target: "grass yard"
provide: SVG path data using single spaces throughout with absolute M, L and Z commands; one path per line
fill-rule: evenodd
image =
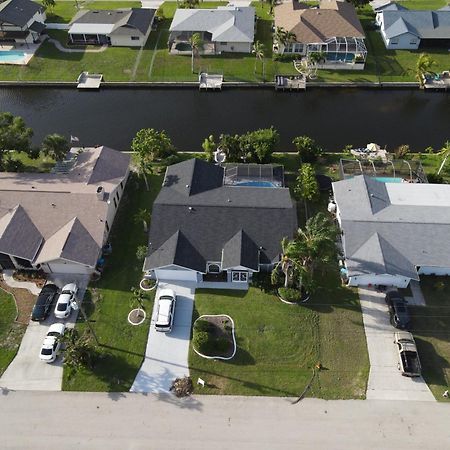
M 439 9 L 447 5 L 447 0 L 398 0 L 398 3 L 407 8 L 413 10 L 424 10 Z
M 146 345 L 153 301 L 153 295 L 148 295 L 146 302 L 147 319 L 141 326 L 131 326 L 127 321 L 128 312 L 132 309 L 130 288 L 137 287 L 141 277 L 142 262 L 138 261 L 135 257 L 137 246 L 147 244 L 147 234 L 143 232 L 142 222 L 135 222 L 134 217 L 140 208 L 151 210 L 153 201 L 160 189 L 162 177 L 158 175 L 148 176 L 151 187 L 150 192 L 146 191 L 144 185 L 133 176 L 129 179 L 111 234 L 113 254 L 108 257 L 101 280 L 97 283 L 91 283 L 85 307 L 93 328 L 102 345 L 97 349 L 99 358 L 93 370 L 84 369 L 74 372 L 68 368 L 64 369 L 63 390 L 86 391 L 128 391 L 142 362 Z M 81 332 L 88 330 L 86 325 L 80 317 L 76 327 Z
M 299 396 L 310 381 L 315 363 L 320 362 L 324 368 L 316 376 L 307 395 L 327 399 L 350 398 L 364 398 L 369 367 L 366 345 L 358 297 L 356 292 L 341 286 L 336 276 L 328 275 L 323 286 L 306 305 L 300 306 L 287 305 L 278 300 L 274 295 L 262 292 L 259 288 L 251 287 L 248 292 L 217 290 L 198 290 L 196 294 L 194 319 L 202 314 L 229 314 L 235 322 L 238 348 L 235 358 L 230 361 L 212 361 L 201 358 L 190 349 L 189 360 L 191 375 L 194 380 L 198 377 L 205 379 L 209 386 L 196 391 L 207 394 L 292 396 Z
M 448 293 L 450 289 L 450 282 L 447 277 L 427 277 L 421 276 L 421 286 L 426 302 L 426 307 L 410 307 L 412 319 L 412 329 L 417 345 L 423 371 L 423 377 L 438 401 L 450 401 L 442 397 L 443 392 L 449 389 L 450 383 L 450 299 Z
M 11 295 L 0 289 L 0 376 L 1 376 L 15 356 L 19 347 L 24 333 L 26 329 L 26 325 L 14 322 L 17 315 L 16 305 L 14 299 Z
M 52 169 L 56 162 L 51 158 L 42 156 L 41 154 L 39 158 L 35 159 L 30 158 L 26 153 L 22 152 L 14 152 L 11 157 L 12 160 L 19 161 L 23 164 L 23 172 L 48 172 Z

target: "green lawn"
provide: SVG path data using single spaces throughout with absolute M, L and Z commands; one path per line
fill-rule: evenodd
M 212 361 L 201 358 L 190 349 L 189 360 L 191 375 L 194 380 L 198 377 L 205 379 L 209 386 L 196 391 L 207 394 L 289 396 L 299 396 L 310 381 L 315 364 L 320 362 L 324 368 L 316 376 L 308 395 L 327 399 L 348 398 L 364 398 L 369 366 L 358 296 L 355 292 L 340 285 L 336 276 L 329 275 L 324 281 L 323 286 L 306 305 L 298 306 L 287 305 L 279 301 L 274 295 L 263 292 L 254 286 L 248 292 L 217 290 L 196 290 L 194 319 L 202 314 L 229 314 L 235 322 L 238 352 L 232 361 Z
M 23 172 L 50 172 L 56 162 L 50 157 L 45 157 L 41 154 L 38 159 L 33 159 L 29 157 L 26 153 L 22 152 L 14 152 L 11 157 L 12 160 L 19 161 L 23 164 Z
M 0 376 L 1 376 L 15 356 L 20 345 L 26 326 L 16 323 L 15 320 L 17 313 L 16 305 L 13 296 L 0 289 Z
M 426 10 L 439 9 L 447 5 L 447 0 L 398 0 L 398 3 L 412 10 Z
M 138 183 L 133 175 L 129 180 L 111 234 L 113 254 L 109 256 L 100 282 L 91 284 L 86 300 L 85 306 L 93 327 L 102 345 L 98 347 L 99 357 L 92 371 L 85 369 L 74 372 L 67 368 L 64 369 L 63 390 L 88 391 L 128 391 L 142 362 L 145 350 L 153 302 L 153 295 L 148 296 L 146 302 L 147 319 L 141 326 L 131 326 L 127 321 L 128 312 L 132 309 L 130 288 L 138 286 L 142 273 L 142 262 L 137 261 L 135 254 L 138 246 L 147 244 L 147 234 L 143 232 L 142 223 L 134 222 L 134 216 L 140 208 L 151 210 L 153 201 L 160 189 L 162 177 L 158 175 L 152 175 L 149 179 L 151 186 L 150 192 L 146 191 L 142 182 Z M 80 317 L 76 327 L 81 332 L 87 330 L 87 326 Z
M 423 374 L 425 380 L 438 401 L 450 401 L 442 397 L 442 393 L 450 387 L 450 299 L 448 293 L 450 289 L 450 281 L 445 277 L 423 277 L 421 279 L 421 286 L 426 302 L 426 307 L 410 307 L 412 318 L 412 329 L 417 345 L 420 359 L 422 364 Z

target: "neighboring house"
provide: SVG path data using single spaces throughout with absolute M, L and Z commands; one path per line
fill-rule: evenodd
M 41 269 L 47 272 L 79 274 L 92 274 L 95 270 L 103 246 L 106 242 L 128 177 L 130 156 L 106 147 L 87 148 L 79 154 L 72 150 L 70 163 L 57 165 L 59 171 L 55 173 L 0 173 L 0 269 Z
M 8 0 L 0 4 L 0 43 L 31 43 L 39 41 L 40 36 L 45 28 L 45 23 L 46 18 L 45 9 L 42 5 L 29 0 Z
M 208 281 L 248 283 L 254 272 L 270 270 L 279 259 L 281 251 L 281 241 L 284 237 L 291 238 L 297 227 L 296 210 L 288 189 L 283 186 L 283 171 L 281 166 L 259 165 L 237 165 L 224 167 L 196 159 L 168 166 L 162 188 L 153 206 L 151 227 L 149 235 L 149 252 L 144 265 L 145 276 L 163 280 L 178 280 L 198 282 Z
M 334 199 L 337 207 L 336 216 L 342 231 L 342 240 L 349 285 L 384 285 L 405 288 L 411 280 L 419 280 L 419 274 L 450 275 L 450 185 L 442 185 L 419 183 L 385 183 L 364 175 L 351 178 L 333 183 Z
M 293 1 L 281 3 L 275 7 L 275 27 L 293 33 L 296 39 L 286 43 L 280 42 L 274 42 L 274 51 L 280 54 L 296 54 L 300 56 L 306 56 L 312 53 L 323 53 L 324 59 L 322 66 L 337 64 L 344 68 L 363 69 L 367 54 L 367 50 L 364 41 L 365 35 L 355 9 L 351 4 L 344 1 L 332 0 L 322 0 L 318 7 L 310 7 L 304 3 Z M 352 64 L 356 67 L 348 67 Z
M 447 6 L 439 10 L 409 10 L 405 7 L 393 2 L 391 2 L 376 9 L 376 22 L 380 27 L 380 31 L 384 42 L 387 49 L 409 49 L 414 50 L 420 47 L 441 47 L 450 48 L 450 7 Z
M 152 9 L 148 9 L 132 8 L 133 9 L 103 10 L 82 10 L 77 13 L 70 24 L 69 32 L 69 43 L 74 44 L 109 45 L 114 46 L 139 47 L 145 45 L 151 30 L 156 10 Z
M 216 9 L 177 9 L 170 27 L 169 46 L 169 50 L 174 53 L 190 52 L 189 39 L 194 33 L 199 33 L 203 42 L 203 46 L 202 53 L 219 54 L 223 52 L 248 53 L 252 52 L 252 45 L 254 40 L 255 26 L 255 9 L 250 7 L 224 6 Z

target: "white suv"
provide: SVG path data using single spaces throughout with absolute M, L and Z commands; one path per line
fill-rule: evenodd
M 64 286 L 61 293 L 58 298 L 55 309 L 55 316 L 60 319 L 64 319 L 69 317 L 72 308 L 71 303 L 75 300 L 75 296 L 78 290 L 78 289 L 75 283 L 71 283 Z
M 64 335 L 65 329 L 65 324 L 61 323 L 55 323 L 49 327 L 47 334 L 42 345 L 39 357 L 42 362 L 51 363 L 55 361 L 59 352 L 61 345 L 60 339 Z
M 162 289 L 158 298 L 158 308 L 157 315 L 155 323 L 155 327 L 156 331 L 165 332 L 171 332 L 174 318 L 175 305 L 176 301 L 176 296 L 174 291 L 170 289 Z

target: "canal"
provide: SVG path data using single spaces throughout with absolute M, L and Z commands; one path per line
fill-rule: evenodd
M 81 145 L 104 144 L 120 150 L 128 149 L 132 138 L 139 129 L 146 127 L 166 130 L 177 148 L 184 150 L 200 150 L 202 140 L 210 134 L 237 133 L 273 125 L 281 135 L 280 150 L 293 150 L 291 140 L 296 136 L 306 134 L 314 138 L 328 151 L 338 151 L 348 144 L 362 146 L 369 142 L 376 142 L 390 150 L 401 144 L 409 144 L 413 150 L 420 151 L 431 145 L 435 148 L 440 148 L 445 140 L 450 139 L 450 94 L 431 93 L 414 90 L 348 89 L 310 89 L 304 93 L 277 93 L 267 89 L 231 89 L 215 93 L 200 93 L 194 89 L 106 89 L 96 92 L 80 92 L 72 88 L 1 88 L 0 93 L 0 110 L 22 116 L 35 132 L 34 143 L 38 145 L 46 134 L 56 132 L 68 136 L 73 135 L 79 137 Z

